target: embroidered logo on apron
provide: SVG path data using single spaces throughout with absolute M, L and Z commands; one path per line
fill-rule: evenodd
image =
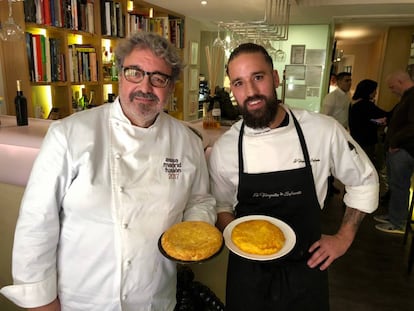
M 256 198 L 265 198 L 269 199 L 277 197 L 288 197 L 302 195 L 302 191 L 300 190 L 298 191 L 289 191 L 273 193 L 266 193 L 262 192 L 258 193 L 257 192 L 253 193 L 253 197 Z

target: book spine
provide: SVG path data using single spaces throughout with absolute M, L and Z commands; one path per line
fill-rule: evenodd
M 98 81 L 97 63 L 97 56 L 96 52 L 90 52 L 89 55 L 90 73 L 90 80 L 96 82 L 94 81 Z
M 42 0 L 42 10 L 43 20 L 43 24 L 47 25 L 51 25 L 50 5 L 50 0 Z
M 43 81 L 43 75 L 42 56 L 42 52 L 40 35 L 36 34 L 33 34 L 33 50 L 34 54 L 35 68 L 36 82 L 40 82 Z
M 31 82 L 35 82 L 36 81 L 35 74 L 34 66 L 33 49 L 33 42 L 32 34 L 28 32 L 25 33 L 26 47 L 27 55 L 28 59 L 29 73 L 29 77 Z

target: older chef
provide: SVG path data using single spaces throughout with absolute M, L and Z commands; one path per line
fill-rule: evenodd
M 209 193 L 208 173 L 201 140 L 185 126 L 162 111 L 172 93 L 183 66 L 175 48 L 163 38 L 155 34 L 140 32 L 120 42 L 115 52 L 119 71 L 119 96 L 114 103 L 100 106 L 52 123 L 32 171 L 23 199 L 16 229 L 13 253 L 13 271 L 14 285 L 2 288 L 1 293 L 20 306 L 34 310 L 142 311 L 146 310 L 167 311 L 173 310 L 176 303 L 176 265 L 163 257 L 156 246 L 161 234 L 172 225 L 183 220 L 202 220 L 214 224 L 216 220 L 215 201 Z

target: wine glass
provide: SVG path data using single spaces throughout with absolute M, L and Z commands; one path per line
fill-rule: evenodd
M 224 42 L 220 37 L 220 27 L 221 23 L 219 23 L 218 26 L 217 36 L 213 42 L 213 47 L 224 48 Z
M 279 47 L 275 52 L 275 58 L 276 62 L 284 62 L 286 57 L 286 53 L 282 50 L 280 44 L 280 40 L 279 43 Z
M 0 32 L 1 39 L 5 41 L 19 41 L 24 39 L 24 32 L 18 24 L 16 24 L 12 16 L 12 0 L 8 0 L 9 12 L 9 16 L 7 20 L 1 25 Z
M 270 54 L 274 54 L 276 51 L 273 47 L 270 40 L 269 39 L 265 39 L 264 41 L 263 39 L 263 45 L 268 52 Z

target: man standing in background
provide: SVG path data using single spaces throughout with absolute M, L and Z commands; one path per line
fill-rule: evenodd
M 351 73 L 347 72 L 342 72 L 336 75 L 336 89 L 326 95 L 323 101 L 322 109 L 322 113 L 330 116 L 336 119 L 344 128 L 348 129 L 349 107 L 350 109 L 351 98 L 349 92 L 352 82 Z M 328 179 L 328 195 L 337 194 L 341 191 L 334 186 L 334 179 L 332 175 Z
M 373 218 L 381 223 L 376 225 L 377 230 L 389 233 L 404 234 L 404 225 L 407 217 L 409 201 L 409 191 L 411 183 L 411 177 L 414 171 L 414 84 L 407 72 L 401 70 L 391 74 L 387 80 L 387 84 L 390 90 L 395 94 L 401 97 L 399 103 L 394 107 L 392 116 L 388 126 L 385 143 L 387 171 L 390 193 L 390 198 L 388 206 L 388 214 L 376 216 Z
M 333 117 L 342 125 L 346 128 L 348 128 L 348 120 L 349 108 L 351 100 L 349 93 L 351 86 L 352 82 L 351 73 L 347 72 L 342 72 L 338 74 L 337 73 L 336 78 L 337 88 L 333 91 L 325 96 L 322 107 L 322 113 Z

